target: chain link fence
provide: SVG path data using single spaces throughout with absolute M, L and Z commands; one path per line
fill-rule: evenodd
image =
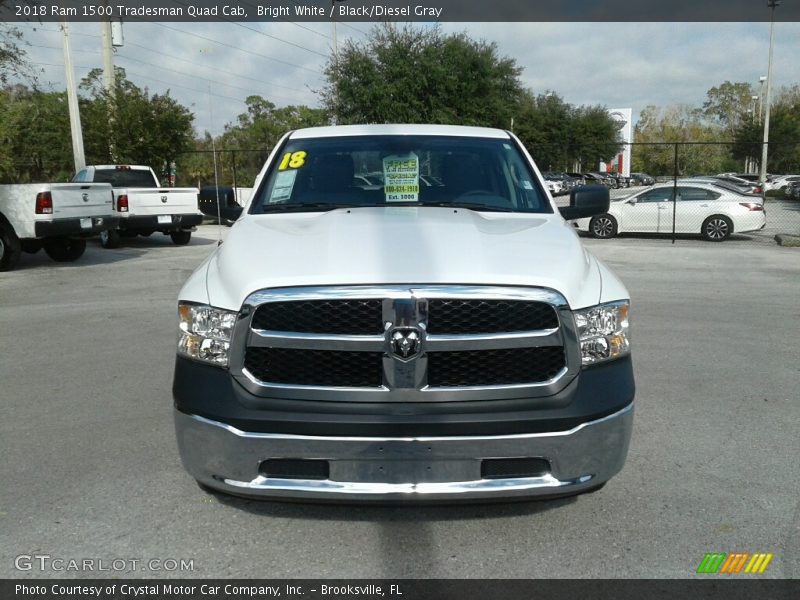
M 527 148 L 547 178 L 551 192 L 559 205 L 568 205 L 571 188 L 582 183 L 608 186 L 612 201 L 608 214 L 574 222 L 579 230 L 592 237 L 607 238 L 619 235 L 650 236 L 671 240 L 700 236 L 711 241 L 734 239 L 774 243 L 777 235 L 800 236 L 800 143 L 769 144 L 769 165 L 777 168 L 769 171 L 764 181 L 760 176 L 761 145 L 746 146 L 727 143 L 686 143 L 637 143 L 622 145 L 616 155 L 603 161 L 591 153 L 591 148 L 576 146 L 532 145 Z

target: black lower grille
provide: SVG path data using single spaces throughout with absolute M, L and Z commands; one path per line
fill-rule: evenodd
M 244 368 L 260 381 L 268 383 L 336 387 L 379 387 L 383 384 L 382 359 L 382 352 L 356 352 L 249 347 L 246 352 Z
M 430 299 L 428 309 L 428 319 L 427 332 L 433 334 L 471 334 L 505 332 L 532 331 L 556 328 L 560 325 L 553 305 L 537 301 L 490 299 Z
M 565 358 L 562 346 L 511 349 L 441 352 L 432 352 L 428 354 L 428 385 L 432 387 L 452 387 L 527 384 L 543 382 L 554 377 L 565 365 Z

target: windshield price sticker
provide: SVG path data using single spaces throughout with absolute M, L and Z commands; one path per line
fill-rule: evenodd
M 275 179 L 270 197 L 270 203 L 276 203 L 289 200 L 291 196 L 296 179 L 297 174 L 297 170 L 292 170 L 288 171 L 282 171 L 278 173 Z
M 385 202 L 406 202 L 410 201 L 417 202 L 419 198 L 419 160 L 417 155 L 413 153 L 405 155 L 397 155 L 387 156 L 383 160 Z

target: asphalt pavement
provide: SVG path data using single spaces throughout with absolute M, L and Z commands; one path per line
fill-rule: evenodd
M 0 401 L 4 416 L 0 423 L 0 577 L 80 577 L 103 576 L 458 578 L 549 577 L 690 578 L 706 552 L 769 552 L 775 555 L 763 577 L 800 577 L 800 435 L 800 250 L 738 240 L 717 244 L 681 239 L 674 245 L 658 239 L 585 240 L 586 245 L 617 272 L 632 293 L 633 354 L 637 384 L 635 427 L 629 457 L 624 470 L 599 492 L 571 499 L 486 505 L 357 507 L 251 501 L 210 494 L 200 490 L 180 466 L 172 424 L 171 380 L 177 331 L 175 303 L 182 282 L 216 246 L 217 227 L 203 225 L 187 247 L 178 247 L 161 235 L 125 241 L 120 249 L 104 250 L 93 240 L 81 261 L 57 265 L 42 253 L 24 256 L 17 270 L 0 274 Z M 55 570 L 88 558 L 109 570 Z M 191 562 L 191 571 L 173 570 L 170 560 Z M 23 557 L 45 555 L 48 568 Z M 123 569 L 112 569 L 114 559 L 128 561 Z

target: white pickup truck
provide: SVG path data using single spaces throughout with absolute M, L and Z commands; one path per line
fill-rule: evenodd
M 198 206 L 198 188 L 173 188 L 160 186 L 157 178 L 151 167 L 134 165 L 95 165 L 84 168 L 73 177 L 73 182 L 89 183 L 94 182 L 110 183 L 113 188 L 116 211 L 120 218 L 118 228 L 105 231 L 100 235 L 101 245 L 106 248 L 114 248 L 118 246 L 122 237 L 148 236 L 157 231 L 170 235 L 173 242 L 178 245 L 188 244 L 195 226 L 202 222 L 202 215 Z
M 512 133 L 496 129 L 425 125 L 369 125 L 314 128 L 291 132 L 281 139 L 255 182 L 255 190 L 223 244 L 194 272 L 179 293 L 176 319 L 179 331 L 173 389 L 177 440 L 184 466 L 203 487 L 243 496 L 353 501 L 462 500 L 578 494 L 598 489 L 624 466 L 632 430 L 634 385 L 629 339 L 629 293 L 614 273 L 584 248 L 568 220 L 606 213 L 610 194 L 605 187 L 590 186 L 570 190 L 570 206 L 558 209 L 529 153 Z M 380 170 L 381 184 L 361 183 L 360 175 Z M 236 220 L 236 207 L 224 207 L 223 218 Z
M 52 259 L 61 262 L 74 261 L 84 253 L 86 245 L 85 238 L 117 226 L 119 218 L 114 211 L 112 191 L 110 184 L 79 184 L 34 183 L 26 184 L 0 185 L 0 271 L 10 270 L 15 266 L 22 252 L 34 253 L 43 248 Z

